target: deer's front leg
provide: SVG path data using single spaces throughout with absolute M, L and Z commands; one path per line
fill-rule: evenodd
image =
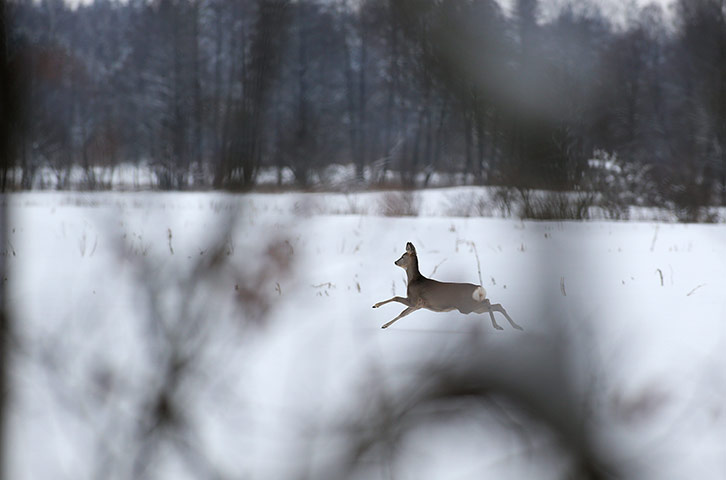
M 398 315 L 397 317 L 383 325 L 382 326 L 381 328 L 385 329 L 398 320 L 403 317 L 419 309 L 421 307 L 416 307 L 412 306 L 407 308 Z
M 410 307 L 411 305 L 412 307 L 412 302 L 407 298 L 397 296 L 390 299 L 380 302 L 376 303 L 372 308 L 377 308 L 385 304 L 392 302 L 398 302 Z

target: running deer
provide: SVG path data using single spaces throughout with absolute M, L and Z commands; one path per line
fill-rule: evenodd
M 419 271 L 418 260 L 415 248 L 409 241 L 406 246 L 406 251 L 394 264 L 404 269 L 407 274 L 407 298 L 397 296 L 375 304 L 374 309 L 391 302 L 400 302 L 408 307 L 396 317 L 381 327 L 385 329 L 401 318 L 419 309 L 423 308 L 437 312 L 443 312 L 457 310 L 463 314 L 488 312 L 494 328 L 498 330 L 504 329 L 495 322 L 494 311 L 502 313 L 514 329 L 523 330 L 507 313 L 501 304 L 491 304 L 486 297 L 486 291 L 482 286 L 466 283 L 455 283 L 441 282 L 424 277 Z

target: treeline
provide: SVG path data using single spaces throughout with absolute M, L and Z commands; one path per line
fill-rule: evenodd
M 646 167 L 662 195 L 721 205 L 726 199 L 726 28 L 721 0 L 678 0 L 670 17 L 657 6 L 633 9 L 624 24 L 611 25 L 592 4 L 577 2 L 552 14 L 548 1 L 517 0 L 509 13 L 492 0 L 372 0 L 327 2 L 272 0 L 225 1 L 221 0 L 99 1 L 73 9 L 62 0 L 18 0 L 6 3 L 5 28 L 14 83 L 9 94 L 19 102 L 19 115 L 11 127 L 14 159 L 2 172 L 2 189 L 31 188 L 41 167 L 56 172 L 58 188 L 68 187 L 72 167 L 83 169 L 85 188 L 102 188 L 98 168 L 112 169 L 122 164 L 144 165 L 154 170 L 160 189 L 213 188 L 239 189 L 253 186 L 262 167 L 293 172 L 295 183 L 304 188 L 328 164 L 353 164 L 358 180 L 372 185 L 394 175 L 399 184 L 425 186 L 434 172 L 448 172 L 477 183 L 563 190 L 581 189 L 596 149 L 616 156 L 623 165 Z

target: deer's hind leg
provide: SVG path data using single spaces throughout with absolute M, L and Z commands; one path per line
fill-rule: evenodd
M 396 317 L 382 326 L 381 328 L 385 329 L 398 320 L 403 317 L 419 309 L 421 307 L 411 306 L 402 311 L 397 317 Z
M 489 309 L 487 309 L 487 310 L 490 316 L 493 327 L 498 330 L 504 330 L 502 329 L 504 328 L 497 324 L 493 312 L 490 307 Z
M 398 302 L 410 307 L 412 306 L 412 302 L 407 298 L 402 297 L 398 296 L 396 296 L 392 298 L 381 302 L 379 302 L 373 305 L 372 308 L 378 308 L 383 305 L 392 302 Z
M 508 314 L 504 308 L 501 304 L 492 304 L 489 311 L 493 320 L 493 315 L 492 311 L 497 311 L 503 314 L 514 329 L 523 330 L 523 328 L 513 321 L 513 320 Z
M 485 299 L 479 307 L 473 311 L 480 314 L 487 312 L 489 313 L 490 317 L 493 327 L 497 330 L 504 330 L 501 326 L 497 324 L 492 310 L 492 306 L 488 299 Z
M 489 300 L 485 300 L 481 306 L 474 311 L 477 313 L 481 313 L 488 312 L 489 314 L 494 328 L 498 330 L 503 330 L 503 328 L 496 323 L 494 316 L 494 311 L 499 312 L 503 314 L 508 321 L 514 329 L 523 330 L 523 328 L 514 322 L 514 321 L 508 314 L 504 308 L 501 304 L 491 304 Z

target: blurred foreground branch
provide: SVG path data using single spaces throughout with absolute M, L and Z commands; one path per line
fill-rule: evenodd
M 504 344 L 478 334 L 441 354 L 442 360 L 411 368 L 405 374 L 404 386 L 374 395 L 369 393 L 362 412 L 357 418 L 344 426 L 340 432 L 345 447 L 337 462 L 333 462 L 325 473 L 324 478 L 350 478 L 367 471 L 379 462 L 392 468 L 400 451 L 398 446 L 421 428 L 456 418 L 477 418 L 482 412 L 501 422 L 532 451 L 533 439 L 554 441 L 554 450 L 563 456 L 565 466 L 562 478 L 593 479 L 624 478 L 623 464 L 615 462 L 615 452 L 603 439 L 591 412 L 587 396 L 575 386 L 574 373 L 577 369 L 569 360 L 565 337 L 553 340 L 528 335 L 513 342 Z M 380 391 L 384 382 L 384 378 L 375 378 L 375 385 L 365 385 L 363 391 Z M 521 462 L 536 461 L 529 454 L 522 454 Z M 451 449 L 457 449 L 457 445 L 447 445 Z

